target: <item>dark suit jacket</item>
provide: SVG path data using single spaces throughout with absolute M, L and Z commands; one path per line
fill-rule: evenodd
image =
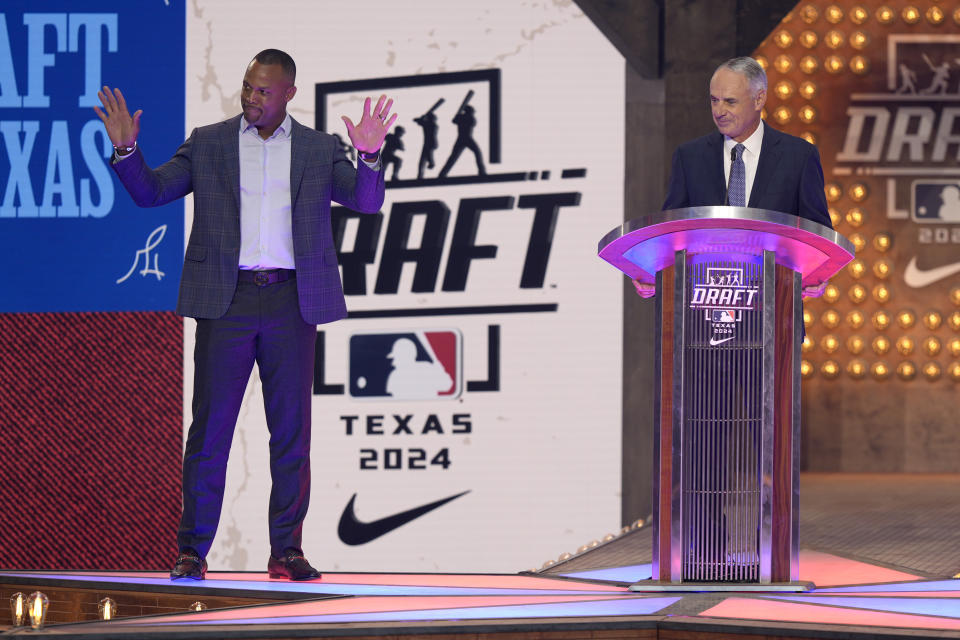
M 147 166 L 139 148 L 129 157 L 111 164 L 137 205 L 145 207 L 162 205 L 194 192 L 194 217 L 186 252 L 177 305 L 178 314 L 199 318 L 219 318 L 225 313 L 233 297 L 237 284 L 240 248 L 239 139 L 240 115 L 223 122 L 195 129 L 171 160 L 154 170 Z M 355 168 L 332 136 L 304 126 L 293 120 L 291 144 L 291 176 L 292 232 L 300 309 L 305 321 L 316 325 L 346 317 L 346 309 L 332 236 L 330 215 L 331 199 L 355 211 L 373 213 L 378 211 L 384 200 L 383 171 L 373 171 L 360 161 Z
M 804 140 L 776 130 L 764 122 L 764 130 L 759 161 L 748 205 L 749 207 L 781 212 L 804 217 L 832 228 L 824 193 L 824 178 L 817 148 Z M 723 205 L 726 199 L 726 185 L 724 177 L 724 162 L 729 162 L 729 158 L 724 158 L 723 134 L 716 132 L 683 144 L 674 153 L 667 195 L 663 205 L 664 210 L 698 206 Z

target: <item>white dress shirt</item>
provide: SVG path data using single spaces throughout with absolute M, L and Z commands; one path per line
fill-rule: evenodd
M 292 233 L 290 177 L 291 167 L 291 118 L 288 113 L 282 123 L 268 139 L 263 140 L 255 126 L 248 124 L 245 118 L 241 117 L 239 137 L 240 187 L 240 223 L 241 241 L 239 265 L 241 269 L 295 269 Z
M 749 207 L 750 198 L 759 160 L 762 144 L 764 125 L 762 120 L 755 131 L 743 143 L 745 148 L 742 157 L 745 167 L 745 201 Z M 724 149 L 723 162 L 725 182 L 728 186 L 731 168 L 731 152 L 738 142 L 728 136 L 724 136 Z

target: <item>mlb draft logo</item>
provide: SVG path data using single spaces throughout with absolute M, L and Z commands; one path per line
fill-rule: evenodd
M 705 283 L 694 283 L 689 309 L 704 311 L 704 319 L 711 324 L 710 346 L 715 346 L 731 341 L 736 337 L 735 330 L 736 324 L 743 319 L 743 311 L 753 311 L 759 288 L 745 284 L 744 272 L 743 268 L 707 267 Z
M 351 335 L 349 342 L 349 387 L 351 396 L 360 399 L 385 400 L 455 399 L 460 395 L 462 388 L 462 338 L 458 329 L 422 331 L 358 333 Z
M 912 182 L 912 201 L 911 210 L 914 221 L 922 223 L 960 223 L 960 181 L 948 180 L 926 179 L 926 180 Z

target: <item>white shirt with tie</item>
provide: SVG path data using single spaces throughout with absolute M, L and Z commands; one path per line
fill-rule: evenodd
M 742 143 L 745 148 L 741 157 L 744 163 L 745 173 L 745 202 L 749 207 L 750 197 L 759 161 L 763 137 L 764 125 L 761 121 L 756 130 Z M 724 150 L 723 161 L 725 184 L 729 186 L 731 167 L 731 152 L 738 143 L 728 136 L 724 136 Z

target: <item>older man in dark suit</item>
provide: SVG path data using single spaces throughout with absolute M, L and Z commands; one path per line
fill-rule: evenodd
M 350 138 L 360 157 L 356 169 L 333 136 L 303 126 L 287 115 L 286 106 L 296 93 L 294 60 L 284 52 L 270 48 L 257 54 L 247 67 L 241 90 L 242 114 L 225 121 L 196 129 L 169 161 L 156 169 L 149 168 L 136 144 L 141 110 L 130 115 L 121 91 L 104 87 L 99 96 L 104 108 L 95 107 L 115 148 L 112 167 L 139 206 L 159 206 L 193 192 L 194 217 L 184 262 L 177 307 L 178 313 L 197 319 L 193 419 L 188 433 L 183 464 L 183 513 L 177 536 L 179 552 L 170 578 L 203 579 L 221 511 L 228 454 L 241 402 L 254 362 L 259 366 L 269 431 L 272 486 L 269 504 L 270 554 L 267 567 L 270 577 L 304 580 L 321 577 L 302 555 L 302 526 L 309 500 L 310 412 L 317 324 L 334 321 L 347 315 L 330 224 L 331 199 L 359 212 L 377 213 L 384 199 L 384 181 L 378 152 L 397 115 L 390 116 L 392 103 L 382 95 L 372 110 L 369 97 L 358 125 L 344 116 Z
M 712 115 L 717 131 L 683 144 L 674 153 L 664 210 L 699 206 L 728 205 L 777 211 L 803 217 L 832 229 L 824 192 L 824 177 L 817 148 L 800 138 L 778 131 L 761 120 L 761 114 L 767 95 L 767 79 L 763 69 L 753 58 L 741 57 L 729 60 L 718 67 L 711 79 L 709 88 Z M 652 297 L 655 292 L 653 285 L 634 281 L 638 292 L 642 297 Z M 805 289 L 805 295 L 820 295 L 821 287 Z

